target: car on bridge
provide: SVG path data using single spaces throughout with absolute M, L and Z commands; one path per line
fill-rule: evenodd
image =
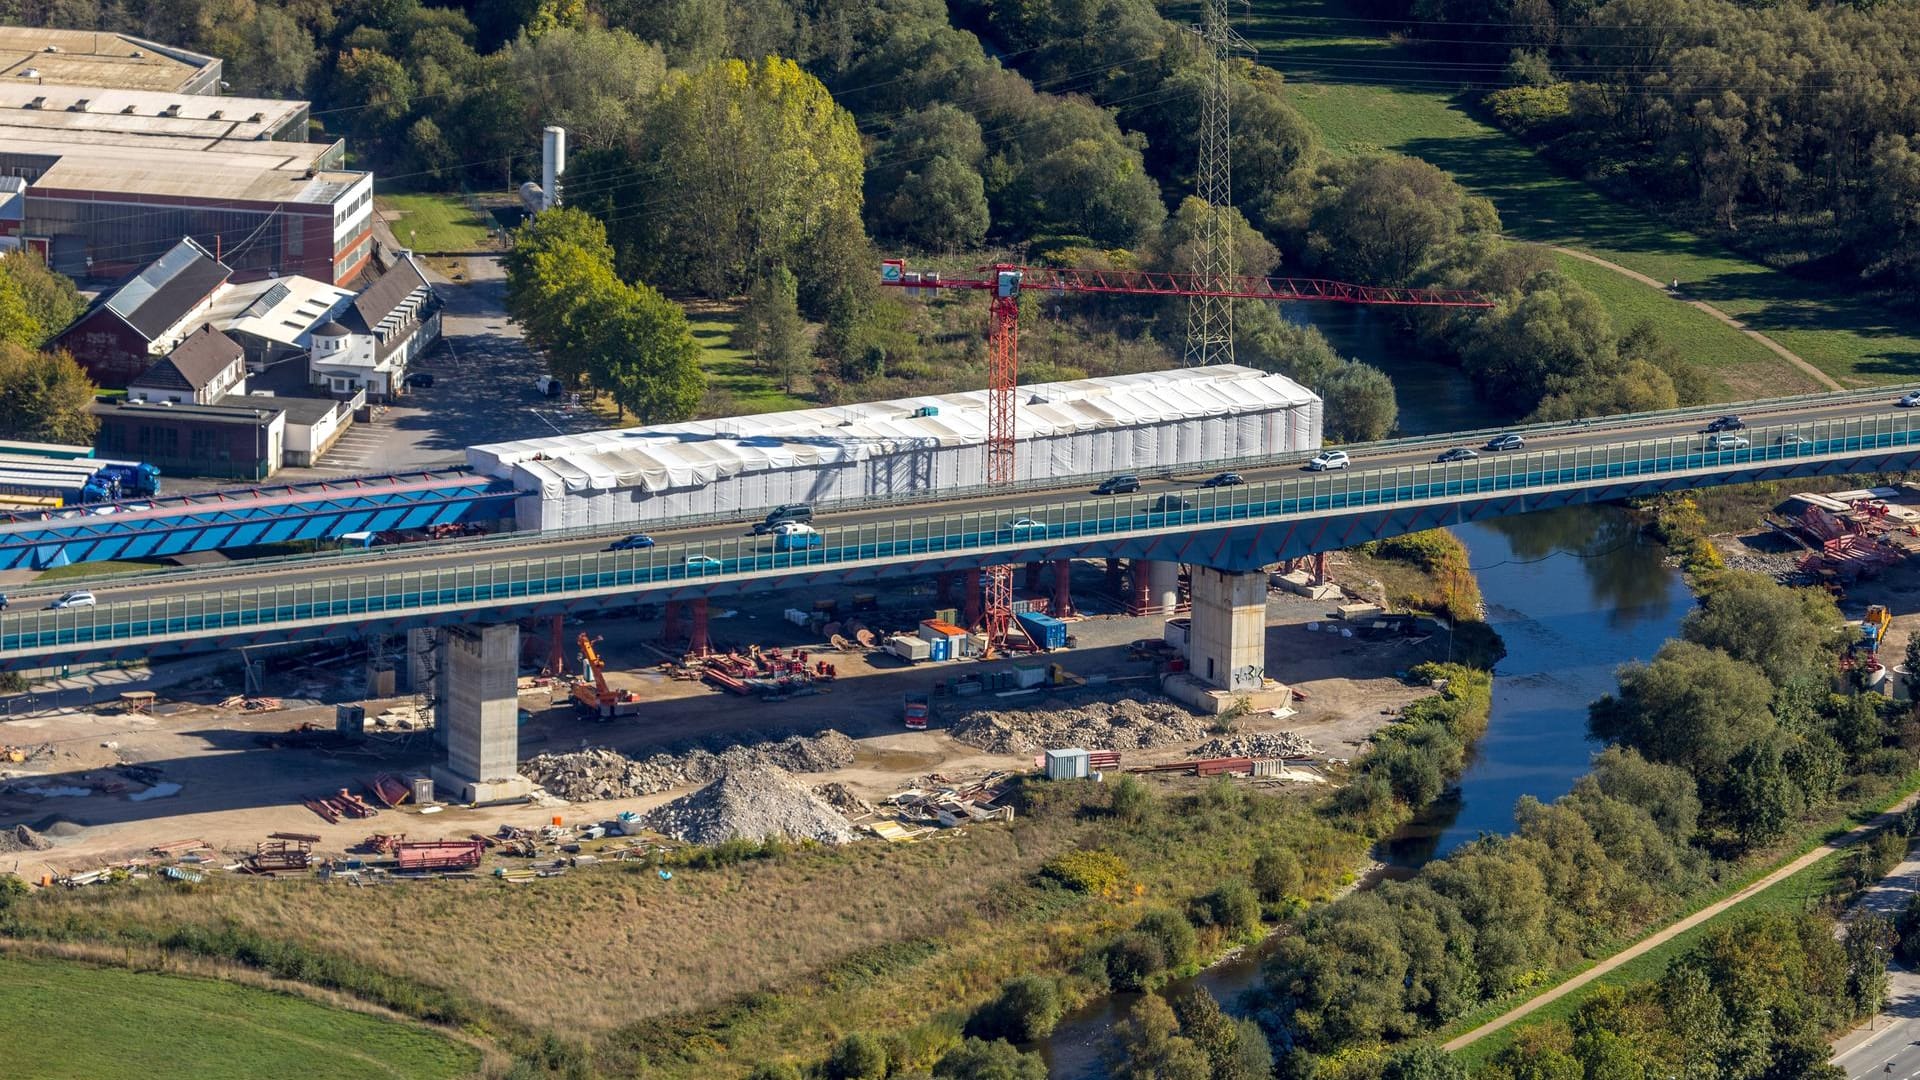
M 1129 474 L 1110 477 L 1103 481 L 1094 489 L 1093 494 L 1100 495 L 1115 495 L 1139 492 L 1141 485 L 1137 476 Z
M 1243 477 L 1236 472 L 1223 472 L 1209 478 L 1201 484 L 1202 488 L 1215 488 L 1245 485 Z
M 1813 439 L 1798 433 L 1788 433 L 1778 436 L 1774 442 L 1779 445 L 1796 446 L 1813 446 Z
M 95 606 L 96 602 L 94 595 L 90 592 L 82 590 L 67 593 L 49 604 L 49 610 L 57 610 Z
M 1169 513 L 1185 511 L 1193 508 L 1192 501 L 1180 496 L 1168 494 L 1163 494 L 1154 499 L 1150 506 L 1150 511 L 1154 513 Z
M 1471 448 L 1457 447 L 1444 451 L 1435 458 L 1436 463 L 1446 463 L 1477 460 L 1479 453 Z
M 771 530 L 775 536 L 792 535 L 802 535 L 815 534 L 818 530 L 804 521 L 786 520 L 775 523 Z
M 713 557 L 705 555 L 692 555 L 686 557 L 684 565 L 689 573 L 704 573 L 722 570 L 723 566 L 721 561 Z
M 1491 451 L 1500 451 L 1515 450 L 1524 448 L 1525 442 L 1523 435 L 1512 433 L 1496 436 L 1489 440 L 1484 449 Z
M 1897 406 L 1907 408 L 1920 407 L 1920 391 L 1910 392 L 1898 399 Z
M 607 551 L 625 551 L 652 548 L 655 544 L 654 539 L 647 534 L 633 534 L 616 541 L 609 545 Z
M 1015 536 L 1034 531 L 1044 532 L 1048 527 L 1046 523 L 1027 517 L 1020 517 L 1003 525 L 1000 531 L 1004 534 Z
M 1708 423 L 1704 429 L 1705 433 L 1731 432 L 1745 429 L 1747 425 L 1742 418 L 1736 415 L 1729 414 L 1717 418 Z
M 1710 435 L 1707 439 L 1705 449 L 1712 452 L 1736 450 L 1748 448 L 1751 444 L 1747 438 L 1731 434 L 1722 433 Z
M 1306 464 L 1305 468 L 1310 471 L 1323 471 L 1348 468 L 1351 464 L 1350 455 L 1345 451 L 1324 451 L 1317 455 Z

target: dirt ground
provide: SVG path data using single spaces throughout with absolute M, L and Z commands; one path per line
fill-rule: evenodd
M 419 840 L 497 831 L 498 826 L 609 820 L 622 811 L 644 811 L 686 793 L 684 788 L 641 798 L 555 806 L 520 804 L 474 808 L 450 805 L 426 815 L 411 807 L 329 825 L 302 805 L 300 798 L 361 787 L 375 772 L 421 773 L 436 760 L 430 732 L 374 736 L 351 750 L 270 748 L 259 738 L 310 723 L 330 729 L 335 701 L 360 701 L 361 661 L 343 656 L 317 673 L 312 667 L 267 672 L 263 691 L 288 697 L 288 709 L 238 714 L 214 704 L 241 687 L 208 678 L 162 694 L 154 717 L 82 712 L 20 716 L 0 723 L 0 743 L 44 751 L 24 764 L 0 764 L 0 826 L 30 825 L 55 843 L 51 850 L 0 853 L 0 870 L 33 879 L 127 860 L 156 845 L 195 837 L 226 853 L 246 853 L 275 830 L 320 835 L 319 854 L 341 854 L 372 832 L 400 832 Z M 713 610 L 715 644 L 809 647 L 839 670 L 827 692 L 776 703 L 751 702 L 660 673 L 659 622 L 621 614 L 565 628 L 567 639 L 582 631 L 597 637 L 611 683 L 636 690 L 649 704 L 641 714 L 605 723 L 586 719 L 542 689 L 523 695 L 522 757 L 603 744 L 635 755 L 833 728 L 853 737 L 860 747 L 851 767 L 802 777 L 811 784 L 839 781 L 870 800 L 883 798 L 930 772 L 961 780 L 994 770 L 1032 768 L 1032 759 L 986 753 L 948 737 L 938 695 L 931 729 L 907 732 L 898 725 L 900 695 L 978 668 L 971 662 L 907 666 L 889 657 L 836 653 L 780 617 L 782 609 L 805 602 L 789 593 Z M 1291 729 L 1309 738 L 1323 757 L 1350 759 L 1401 706 L 1426 692 L 1395 677 L 1417 662 L 1444 655 L 1445 640 L 1369 642 L 1304 628 L 1327 619 L 1334 603 L 1275 593 L 1268 606 L 1268 674 L 1307 695 L 1284 721 L 1258 712 L 1240 720 L 1238 731 Z M 1077 648 L 1048 657 L 1107 691 L 1153 687 L 1152 666 L 1126 656 L 1129 641 L 1162 635 L 1165 618 L 1121 616 L 1096 563 L 1076 567 L 1076 604 L 1089 614 L 1072 625 Z M 881 592 L 877 625 L 909 624 L 935 606 L 930 583 L 915 582 Z M 1179 745 L 1128 753 L 1127 763 L 1177 760 L 1192 747 Z M 537 669 L 546 643 L 529 633 L 527 665 Z M 388 705 L 422 700 L 365 701 L 369 718 Z M 1016 698 L 993 703 L 999 709 L 1018 706 Z

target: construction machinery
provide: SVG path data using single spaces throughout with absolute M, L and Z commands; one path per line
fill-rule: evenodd
M 588 684 L 583 677 L 575 681 L 572 688 L 573 699 L 582 712 L 604 719 L 638 713 L 640 704 L 638 697 L 629 690 L 615 690 L 608 685 L 603 673 L 604 663 L 594 647 L 595 640 L 582 632 L 577 639 L 581 652 L 583 669 L 591 673 L 592 682 Z
M 906 693 L 903 697 L 903 721 L 906 728 L 916 730 L 925 730 L 928 726 L 929 706 L 930 702 L 929 695 L 925 693 Z
M 1862 621 L 1860 647 L 1870 653 L 1877 655 L 1891 625 L 1892 618 L 1888 609 L 1883 605 L 1870 605 Z

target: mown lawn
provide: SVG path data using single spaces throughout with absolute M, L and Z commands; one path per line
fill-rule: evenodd
M 302 998 L 216 980 L 137 972 L 58 961 L 0 956 L 0 1073 L 39 1080 L 213 1080 L 305 1076 L 338 1080 L 453 1077 L 473 1074 L 480 1061 L 476 1051 L 423 1028 L 323 1006 Z
M 397 242 L 423 253 L 480 251 L 491 248 L 488 221 L 473 211 L 459 195 L 434 193 L 380 194 L 375 198 L 376 208 L 390 216 L 389 224 Z
M 737 320 L 738 306 L 708 302 L 688 306 L 689 324 L 695 338 L 705 352 L 700 363 L 708 375 L 710 401 L 719 398 L 727 415 L 742 415 L 809 408 L 816 403 L 785 391 L 769 373 L 759 369 L 749 355 L 733 346 L 732 337 Z
M 1463 185 L 1495 202 L 1507 232 L 1518 239 L 1583 249 L 1664 282 L 1678 277 L 1691 297 L 1708 302 L 1784 345 L 1845 384 L 1862 384 L 1920 378 L 1920 319 L 1891 312 L 1879 298 L 1850 293 L 1842 283 L 1810 282 L 1743 258 L 1709 239 L 1678 228 L 1558 171 L 1525 144 L 1481 120 L 1465 108 L 1458 89 L 1408 52 L 1375 34 L 1375 24 L 1338 17 L 1343 8 L 1334 0 L 1260 0 L 1238 27 L 1259 50 L 1259 61 L 1281 70 L 1290 80 L 1289 98 L 1319 129 L 1328 148 L 1339 154 L 1375 147 L 1418 156 L 1452 173 Z M 1760 384 L 1792 371 L 1775 357 L 1729 360 L 1715 373 L 1731 384 Z

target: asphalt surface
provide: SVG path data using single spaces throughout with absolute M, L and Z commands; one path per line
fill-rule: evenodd
M 1895 965 L 1888 967 L 1888 1000 L 1868 1028 L 1852 1032 L 1837 1043 L 1833 1063 L 1843 1068 L 1850 1080 L 1862 1080 L 1872 1077 L 1912 1080 L 1920 1077 L 1920 974 Z M 1857 899 L 1854 912 L 1875 912 L 1891 919 L 1903 910 L 1920 885 L 1920 858 L 1909 857 Z
M 52 585 L 16 589 L 9 594 L 14 613 L 43 607 L 66 591 L 87 588 L 104 604 L 229 588 L 294 585 L 360 575 L 468 567 L 474 564 L 603 552 L 614 537 L 540 539 L 538 534 L 507 533 L 486 540 L 376 549 L 377 558 L 308 558 L 289 562 L 239 563 L 120 578 L 68 579 Z M 814 522 L 820 528 L 892 523 L 900 520 L 992 511 L 1005 514 L 1007 521 L 1048 502 L 1088 497 L 1092 484 L 1051 489 L 821 514 Z M 1523 451 L 1481 451 L 1483 460 L 1519 457 L 1531 453 L 1701 432 L 1703 419 L 1691 416 L 1675 420 L 1576 423 L 1527 434 Z M 1744 410 L 1741 414 L 1750 426 L 1801 424 L 1893 411 L 1897 391 L 1858 400 L 1801 402 Z M 641 526 L 660 543 L 697 545 L 745 538 L 751 519 L 689 526 Z M 1417 447 L 1355 448 L 1351 472 L 1429 464 L 1450 443 L 1428 443 Z M 1142 475 L 1141 497 L 1193 490 L 1209 473 L 1174 476 Z M 1297 479 L 1310 474 L 1297 464 L 1239 471 L 1248 483 Z M 1761 445 L 1775 438 L 1750 431 L 1741 433 Z M 763 551 L 772 551 L 772 537 L 762 537 Z

